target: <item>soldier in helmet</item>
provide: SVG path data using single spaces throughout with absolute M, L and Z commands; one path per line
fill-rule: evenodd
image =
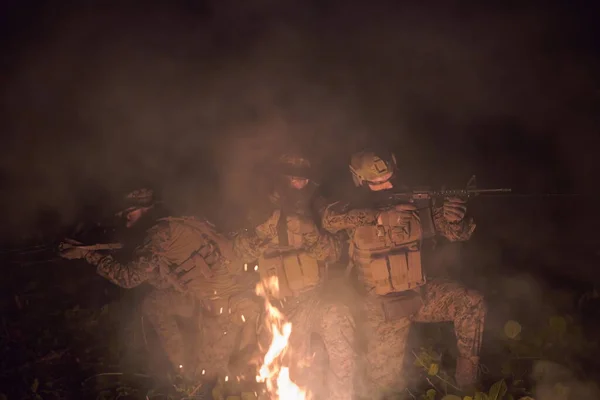
M 312 381 L 308 388 L 324 398 L 336 400 L 350 400 L 352 395 L 352 384 L 355 361 L 352 320 L 349 308 L 339 302 L 325 300 L 321 292 L 326 275 L 327 263 L 338 261 L 341 251 L 341 243 L 336 237 L 319 228 L 314 208 L 317 187 L 313 179 L 310 161 L 303 156 L 296 154 L 283 154 L 273 166 L 276 172 L 274 189 L 270 198 L 272 212 L 253 228 L 234 237 L 234 252 L 247 261 L 258 260 L 258 268 L 261 279 L 277 276 L 280 290 L 272 295 L 282 306 L 281 310 L 292 323 L 291 349 L 295 365 L 301 364 L 304 357 L 312 355 L 315 348 L 322 347 L 328 361 L 328 371 L 321 382 Z M 297 369 L 292 369 L 292 378 L 303 374 Z
M 189 379 L 200 373 L 209 380 L 228 373 L 229 358 L 233 351 L 254 343 L 255 323 L 261 309 L 260 301 L 253 293 L 254 285 L 250 276 L 243 273 L 243 265 L 233 254 L 230 240 L 218 232 L 208 221 L 191 217 L 174 218 L 170 217 L 152 220 L 142 245 L 136 248 L 133 261 L 121 264 L 113 256 L 76 247 L 63 251 L 61 256 L 68 259 L 83 259 L 97 267 L 97 273 L 123 288 L 132 288 L 147 282 L 155 288 L 143 301 L 143 313 L 156 331 L 166 353 L 176 372 Z M 127 207 L 117 214 L 125 218 L 127 227 L 131 229 L 150 215 L 155 208 L 154 192 L 148 189 L 137 189 L 126 196 Z M 201 331 L 201 353 L 195 355 L 186 349 L 182 335 L 176 320 L 177 316 L 187 318 L 198 317 Z
M 428 280 L 420 260 L 426 239 L 439 234 L 451 241 L 467 241 L 475 229 L 474 221 L 466 216 L 466 203 L 460 198 L 448 198 L 431 209 L 417 209 L 414 204 L 386 204 L 382 201 L 391 190 L 402 192 L 404 188 L 399 181 L 395 156 L 390 153 L 365 150 L 351 156 L 350 169 L 355 185 L 366 189 L 359 200 L 354 204 L 340 202 L 329 205 L 322 214 L 322 227 L 333 233 L 346 231 L 349 236 L 351 265 L 357 269 L 358 277 L 365 294 L 365 321 L 367 348 L 365 374 L 372 387 L 367 386 L 371 393 L 384 388 L 403 390 L 406 384 L 403 380 L 403 362 L 410 323 L 452 321 L 455 329 L 459 353 L 455 377 L 458 384 L 465 388 L 476 382 L 483 326 L 486 310 L 481 294 L 448 280 Z M 425 224 L 427 217 L 432 224 Z

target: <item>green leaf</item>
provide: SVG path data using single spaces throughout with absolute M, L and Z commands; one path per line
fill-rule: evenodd
M 439 365 L 436 363 L 432 363 L 429 368 L 428 371 L 428 375 L 432 376 L 436 376 L 438 374 L 439 370 Z
M 434 389 L 428 389 L 426 393 L 426 399 L 429 400 L 435 400 L 437 393 L 438 392 Z
M 504 379 L 501 380 L 493 384 L 489 391 L 489 400 L 501 400 L 506 393 L 508 389 Z
M 36 377 L 33 382 L 30 387 L 30 388 L 33 393 L 36 393 L 39 387 L 39 381 Z
M 504 332 L 507 337 L 511 339 L 514 339 L 521 333 L 522 327 L 520 323 L 514 320 L 510 320 L 505 323 L 504 328 Z

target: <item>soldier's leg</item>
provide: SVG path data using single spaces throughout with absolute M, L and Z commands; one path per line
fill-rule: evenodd
M 223 343 L 219 350 L 220 352 L 219 358 L 227 366 L 229 373 L 242 379 L 250 378 L 255 379 L 256 371 L 256 367 L 260 361 L 257 338 L 257 321 L 261 312 L 262 308 L 261 300 L 253 296 L 239 296 L 231 299 L 230 304 L 231 314 L 228 316 L 229 320 L 229 327 L 232 335 L 231 340 Z
M 315 324 L 318 311 L 318 298 L 315 292 L 298 298 L 290 299 L 284 302 L 282 310 L 286 318 L 292 325 L 292 331 L 289 340 L 288 349 L 286 353 L 290 367 L 290 378 L 297 384 L 308 388 L 314 390 L 310 381 L 311 377 L 311 366 L 313 362 L 310 346 L 311 344 L 312 333 L 316 330 Z
M 160 341 L 174 369 L 188 375 L 193 367 L 187 358 L 185 349 L 184 340 L 176 321 L 175 317 L 176 315 L 188 318 L 193 316 L 194 310 L 194 301 L 177 292 L 170 290 L 154 290 L 144 299 L 142 307 L 145 316 L 156 331 Z
M 239 340 L 234 350 L 232 351 L 243 350 L 251 346 L 255 346 L 257 343 L 256 332 L 257 334 L 257 320 L 261 314 L 263 306 L 262 300 L 254 296 L 244 296 L 231 299 L 231 304 L 232 313 L 230 317 L 232 321 L 239 329 Z
M 327 302 L 322 305 L 319 316 L 319 332 L 324 344 L 328 360 L 328 367 L 326 379 L 327 393 L 322 398 L 337 400 L 351 400 L 354 392 L 354 380 L 356 369 L 357 357 L 355 343 L 355 328 L 352 315 L 348 306 L 339 303 Z
M 411 320 L 405 318 L 389 321 L 385 318 L 381 301 L 375 296 L 368 296 L 365 300 L 365 319 L 363 328 L 361 333 L 367 345 L 365 349 L 366 353 L 365 357 L 366 363 L 361 364 L 360 394 L 361 398 L 376 399 L 383 399 L 388 392 L 399 392 L 405 390 L 406 382 L 403 375 L 403 364 Z
M 486 313 L 486 306 L 482 295 L 474 290 L 470 290 L 455 282 L 441 280 L 428 282 L 425 288 L 425 298 L 424 305 L 415 317 L 413 321 L 424 322 L 432 322 L 453 321 L 459 355 L 457 362 L 456 380 L 459 385 L 465 387 L 476 382 L 483 331 Z
M 205 340 L 202 346 L 202 368 L 207 376 L 215 377 L 219 375 L 228 376 L 232 379 L 249 372 L 245 367 L 249 359 L 232 359 L 232 355 L 236 353 L 242 346 L 247 347 L 256 344 L 256 323 L 262 304 L 253 296 L 240 295 L 227 300 L 227 304 L 223 305 L 224 313 L 207 317 L 203 328 Z M 251 378 L 255 379 L 255 370 Z

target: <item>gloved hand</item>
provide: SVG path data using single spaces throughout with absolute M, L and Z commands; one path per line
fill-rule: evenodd
M 443 205 L 443 215 L 446 220 L 451 223 L 457 223 L 461 222 L 464 218 L 466 213 L 466 201 L 460 198 L 454 197 L 446 198 Z
M 394 226 L 402 226 L 407 224 L 411 220 L 416 218 L 418 221 L 417 209 L 415 205 L 411 204 L 399 204 L 388 210 L 380 212 L 377 218 L 377 225 Z
M 59 255 L 60 257 L 71 260 L 76 259 L 82 259 L 86 257 L 90 251 L 82 248 L 80 247 L 75 246 L 71 247 L 68 247 L 60 250 Z

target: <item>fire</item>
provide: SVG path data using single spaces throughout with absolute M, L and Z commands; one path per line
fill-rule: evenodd
M 271 400 L 307 400 L 307 395 L 305 390 L 301 388 L 292 381 L 290 377 L 290 369 L 289 365 L 284 365 L 286 362 L 285 357 L 289 344 L 289 340 L 292 330 L 292 323 L 287 320 L 280 310 L 272 305 L 269 298 L 270 294 L 277 296 L 279 289 L 278 281 L 277 277 L 270 277 L 257 285 L 256 290 L 257 294 L 265 299 L 266 318 L 267 326 L 272 337 L 270 346 L 265 355 L 263 363 L 259 370 L 256 378 L 257 382 L 265 382 L 268 393 Z

